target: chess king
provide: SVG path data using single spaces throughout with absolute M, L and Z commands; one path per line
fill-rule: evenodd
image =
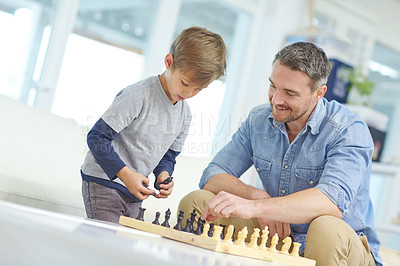
M 369 193 L 373 148 L 373 142 L 367 126 L 358 115 L 354 114 L 344 106 L 334 101 L 329 102 L 323 97 L 328 89 L 326 83 L 330 69 L 329 63 L 324 51 L 312 43 L 298 42 L 284 47 L 275 55 L 269 80 L 268 103 L 253 108 L 247 118 L 233 136 L 231 140 L 213 159 L 204 171 L 199 184 L 201 189 L 191 192 L 182 199 L 178 209 L 187 212 L 195 208 L 202 218 L 217 224 L 233 225 L 237 228 L 247 227 L 251 232 L 255 228 L 269 227 L 271 237 L 277 233 L 280 238 L 290 236 L 297 242 L 301 243 L 300 252 L 304 257 L 315 260 L 318 265 L 337 265 L 343 261 L 351 265 L 381 265 L 382 261 L 378 252 L 380 245 L 374 226 L 373 211 Z M 263 185 L 263 190 L 245 184 L 238 178 L 253 164 Z

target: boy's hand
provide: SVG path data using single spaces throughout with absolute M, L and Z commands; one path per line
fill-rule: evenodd
M 127 189 L 135 196 L 140 200 L 142 200 L 146 199 L 155 192 L 154 190 L 146 188 L 149 186 L 149 179 L 145 176 L 135 172 L 131 170 L 126 166 L 120 170 L 117 174 L 117 175 L 124 183 Z
M 159 194 L 155 195 L 156 198 L 166 198 L 172 193 L 173 185 L 174 187 L 174 182 L 173 180 L 167 184 L 160 184 L 160 187 Z M 169 177 L 170 177 L 169 173 L 166 171 L 162 171 L 157 178 L 156 182 L 162 182 Z

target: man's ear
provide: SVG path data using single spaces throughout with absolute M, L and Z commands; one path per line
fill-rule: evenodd
M 172 65 L 173 61 L 173 55 L 170 53 L 168 53 L 165 57 L 164 61 L 166 69 L 170 69 Z
M 322 98 L 325 94 L 327 90 L 327 86 L 326 85 L 322 85 L 316 89 L 316 97 L 317 97 L 316 99 L 317 101 Z

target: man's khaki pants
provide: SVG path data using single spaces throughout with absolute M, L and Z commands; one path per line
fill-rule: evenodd
M 316 261 L 318 265 L 328 266 L 331 265 L 375 265 L 373 257 L 370 252 L 366 236 L 357 236 L 353 229 L 341 219 L 331 216 L 321 216 L 312 221 L 308 230 L 306 240 L 307 244 L 304 253 L 304 257 L 312 259 Z M 206 190 L 196 190 L 185 196 L 180 202 L 178 210 L 185 211 L 184 222 L 189 216 L 194 209 L 199 216 L 201 214 L 205 205 L 216 195 Z M 257 219 L 245 219 L 233 217 L 231 218 L 220 218 L 212 222 L 215 224 L 234 225 L 235 229 L 235 234 L 245 226 L 247 226 L 249 233 L 247 237 L 247 242 L 249 242 L 249 238 L 254 228 L 261 228 Z M 282 244 L 280 240 L 277 248 L 279 249 Z

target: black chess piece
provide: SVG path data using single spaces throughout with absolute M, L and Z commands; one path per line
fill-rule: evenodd
M 197 215 L 194 209 L 191 214 L 190 221 L 190 223 L 189 228 L 191 233 L 194 233 L 194 230 L 193 225 L 195 220 L 195 216 Z
M 201 220 L 201 217 L 198 218 L 197 226 L 196 231 L 195 229 L 194 234 L 199 235 L 200 235 L 204 232 L 203 231 L 205 220 Z
M 177 223 L 174 227 L 174 229 L 179 230 L 177 231 L 182 231 L 182 220 L 184 216 L 184 211 L 180 210 L 179 212 L 180 212 L 177 219 Z
M 191 233 L 190 226 L 190 219 L 189 217 L 186 221 L 185 229 L 184 227 L 182 231 L 186 232 Z
M 162 182 L 155 182 L 154 185 L 154 189 L 155 187 L 158 191 L 159 190 L 161 189 L 160 185 L 163 184 L 167 184 L 171 182 L 173 178 L 172 176 L 167 178 Z
M 171 213 L 170 209 L 168 208 L 166 212 L 165 213 L 165 219 L 163 223 L 161 225 L 165 227 L 170 227 L 169 222 L 170 217 Z
M 155 219 L 152 223 L 153 224 L 160 225 L 159 219 L 160 215 L 160 212 L 156 212 Z
M 221 232 L 221 236 L 220 236 L 222 240 L 225 238 L 225 230 L 227 226 L 222 224 L 219 225 L 223 228 Z
M 213 232 L 214 224 L 212 223 L 210 223 L 209 231 L 208 232 L 208 236 L 211 237 L 213 236 Z
M 139 212 L 136 218 L 135 219 L 139 220 L 144 221 L 144 211 L 147 209 L 140 207 L 139 208 Z

